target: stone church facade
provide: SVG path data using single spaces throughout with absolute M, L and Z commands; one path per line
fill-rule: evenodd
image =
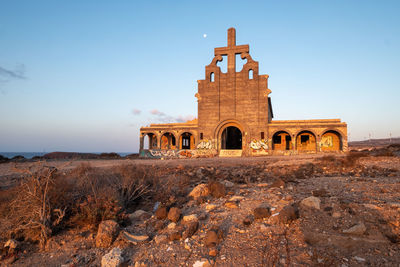
M 205 68 L 205 80 L 198 80 L 198 91 L 195 96 L 198 102 L 198 119 L 184 123 L 152 124 L 148 127 L 140 127 L 140 156 L 144 157 L 157 158 L 178 157 L 177 158 L 218 156 L 223 157 L 268 155 L 275 154 L 290 154 L 347 151 L 347 124 L 338 119 L 292 120 L 273 120 L 273 113 L 270 95 L 271 91 L 268 87 L 268 75 L 259 74 L 259 63 L 253 60 L 249 53 L 249 45 L 236 45 L 236 33 L 234 28 L 229 28 L 228 33 L 228 43 L 226 47 L 215 48 L 213 61 Z M 240 72 L 236 72 L 236 55 L 247 61 Z M 227 73 L 222 72 L 217 63 L 223 60 L 223 56 L 227 56 Z M 147 147 L 144 147 L 146 137 Z

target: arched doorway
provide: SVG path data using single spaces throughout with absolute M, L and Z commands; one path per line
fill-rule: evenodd
M 292 140 L 290 134 L 284 131 L 279 131 L 275 133 L 272 138 L 272 149 L 275 150 L 282 151 L 287 150 L 291 150 L 293 149 L 292 144 Z
M 296 147 L 297 151 L 302 152 L 300 151 L 309 152 L 315 152 L 316 150 L 316 138 L 314 134 L 310 131 L 303 131 L 299 133 L 298 134 L 296 138 Z
M 175 137 L 172 133 L 168 132 L 167 132 L 163 134 L 161 138 L 161 149 L 176 149 L 176 141 Z
M 183 149 L 193 149 L 194 147 L 194 137 L 191 133 L 187 132 L 185 132 L 181 134 L 180 139 L 180 148 Z
M 146 133 L 144 137 L 143 148 L 146 149 L 153 149 L 157 147 L 157 138 L 155 134 L 153 133 Z
M 341 151 L 342 149 L 341 135 L 337 132 L 333 130 L 328 130 L 330 131 L 326 131 L 321 137 L 321 141 L 320 145 L 321 147 L 321 151 L 327 152 L 328 151 Z
M 222 132 L 221 137 L 221 149 L 233 149 L 237 150 L 238 149 L 242 149 L 242 133 L 240 129 L 234 126 L 230 126 L 225 128 Z

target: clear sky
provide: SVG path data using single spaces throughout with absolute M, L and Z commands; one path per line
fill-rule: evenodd
M 337 0 L 333 1 L 105 1 L 96 0 L 41 1 L 0 0 L 0 151 L 28 151 L 137 152 L 140 127 L 151 123 L 180 121 L 197 116 L 197 79 L 204 79 L 205 68 L 212 60 L 214 47 L 226 46 L 226 32 L 229 27 L 236 27 L 237 44 L 249 44 L 252 57 L 260 63 L 260 74 L 270 74 L 269 82 L 275 119 L 311 119 L 340 118 L 347 123 L 351 140 L 363 140 L 371 134 L 372 138 L 400 137 L 400 1 Z

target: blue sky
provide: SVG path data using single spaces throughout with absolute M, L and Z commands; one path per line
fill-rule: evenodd
M 180 121 L 197 115 L 197 103 L 194 95 L 197 91 L 197 79 L 204 79 L 204 68 L 213 59 L 213 47 L 226 46 L 226 32 L 229 27 L 236 27 L 237 44 L 249 44 L 252 57 L 260 63 L 260 74 L 268 74 L 275 119 L 287 119 L 340 118 L 347 123 L 351 140 L 363 140 L 370 135 L 374 138 L 386 138 L 391 134 L 400 137 L 400 82 L 400 1 L 166 1 L 16 1 L 0 0 L 0 151 L 48 151 L 137 152 L 140 126 L 163 121 Z

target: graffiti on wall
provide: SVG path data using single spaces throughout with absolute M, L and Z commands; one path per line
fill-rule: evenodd
M 254 150 L 262 150 L 262 149 L 266 151 L 268 150 L 268 146 L 267 141 L 263 139 L 259 140 L 253 139 L 250 144 L 250 147 Z
M 176 151 L 174 150 L 149 150 L 150 154 L 154 157 L 176 157 Z
M 197 146 L 197 149 L 211 149 L 213 148 L 212 144 L 212 140 L 204 139 L 202 140 L 201 140 Z
M 215 149 L 210 149 L 188 150 L 185 149 L 181 150 L 165 150 L 155 149 L 152 149 L 148 150 L 142 150 L 140 153 L 140 157 L 144 158 L 161 159 L 183 158 L 191 158 L 210 157 L 214 157 L 217 153 Z
M 327 147 L 325 148 L 332 147 L 333 147 L 333 137 L 331 136 L 322 136 L 320 144 L 321 147 Z

